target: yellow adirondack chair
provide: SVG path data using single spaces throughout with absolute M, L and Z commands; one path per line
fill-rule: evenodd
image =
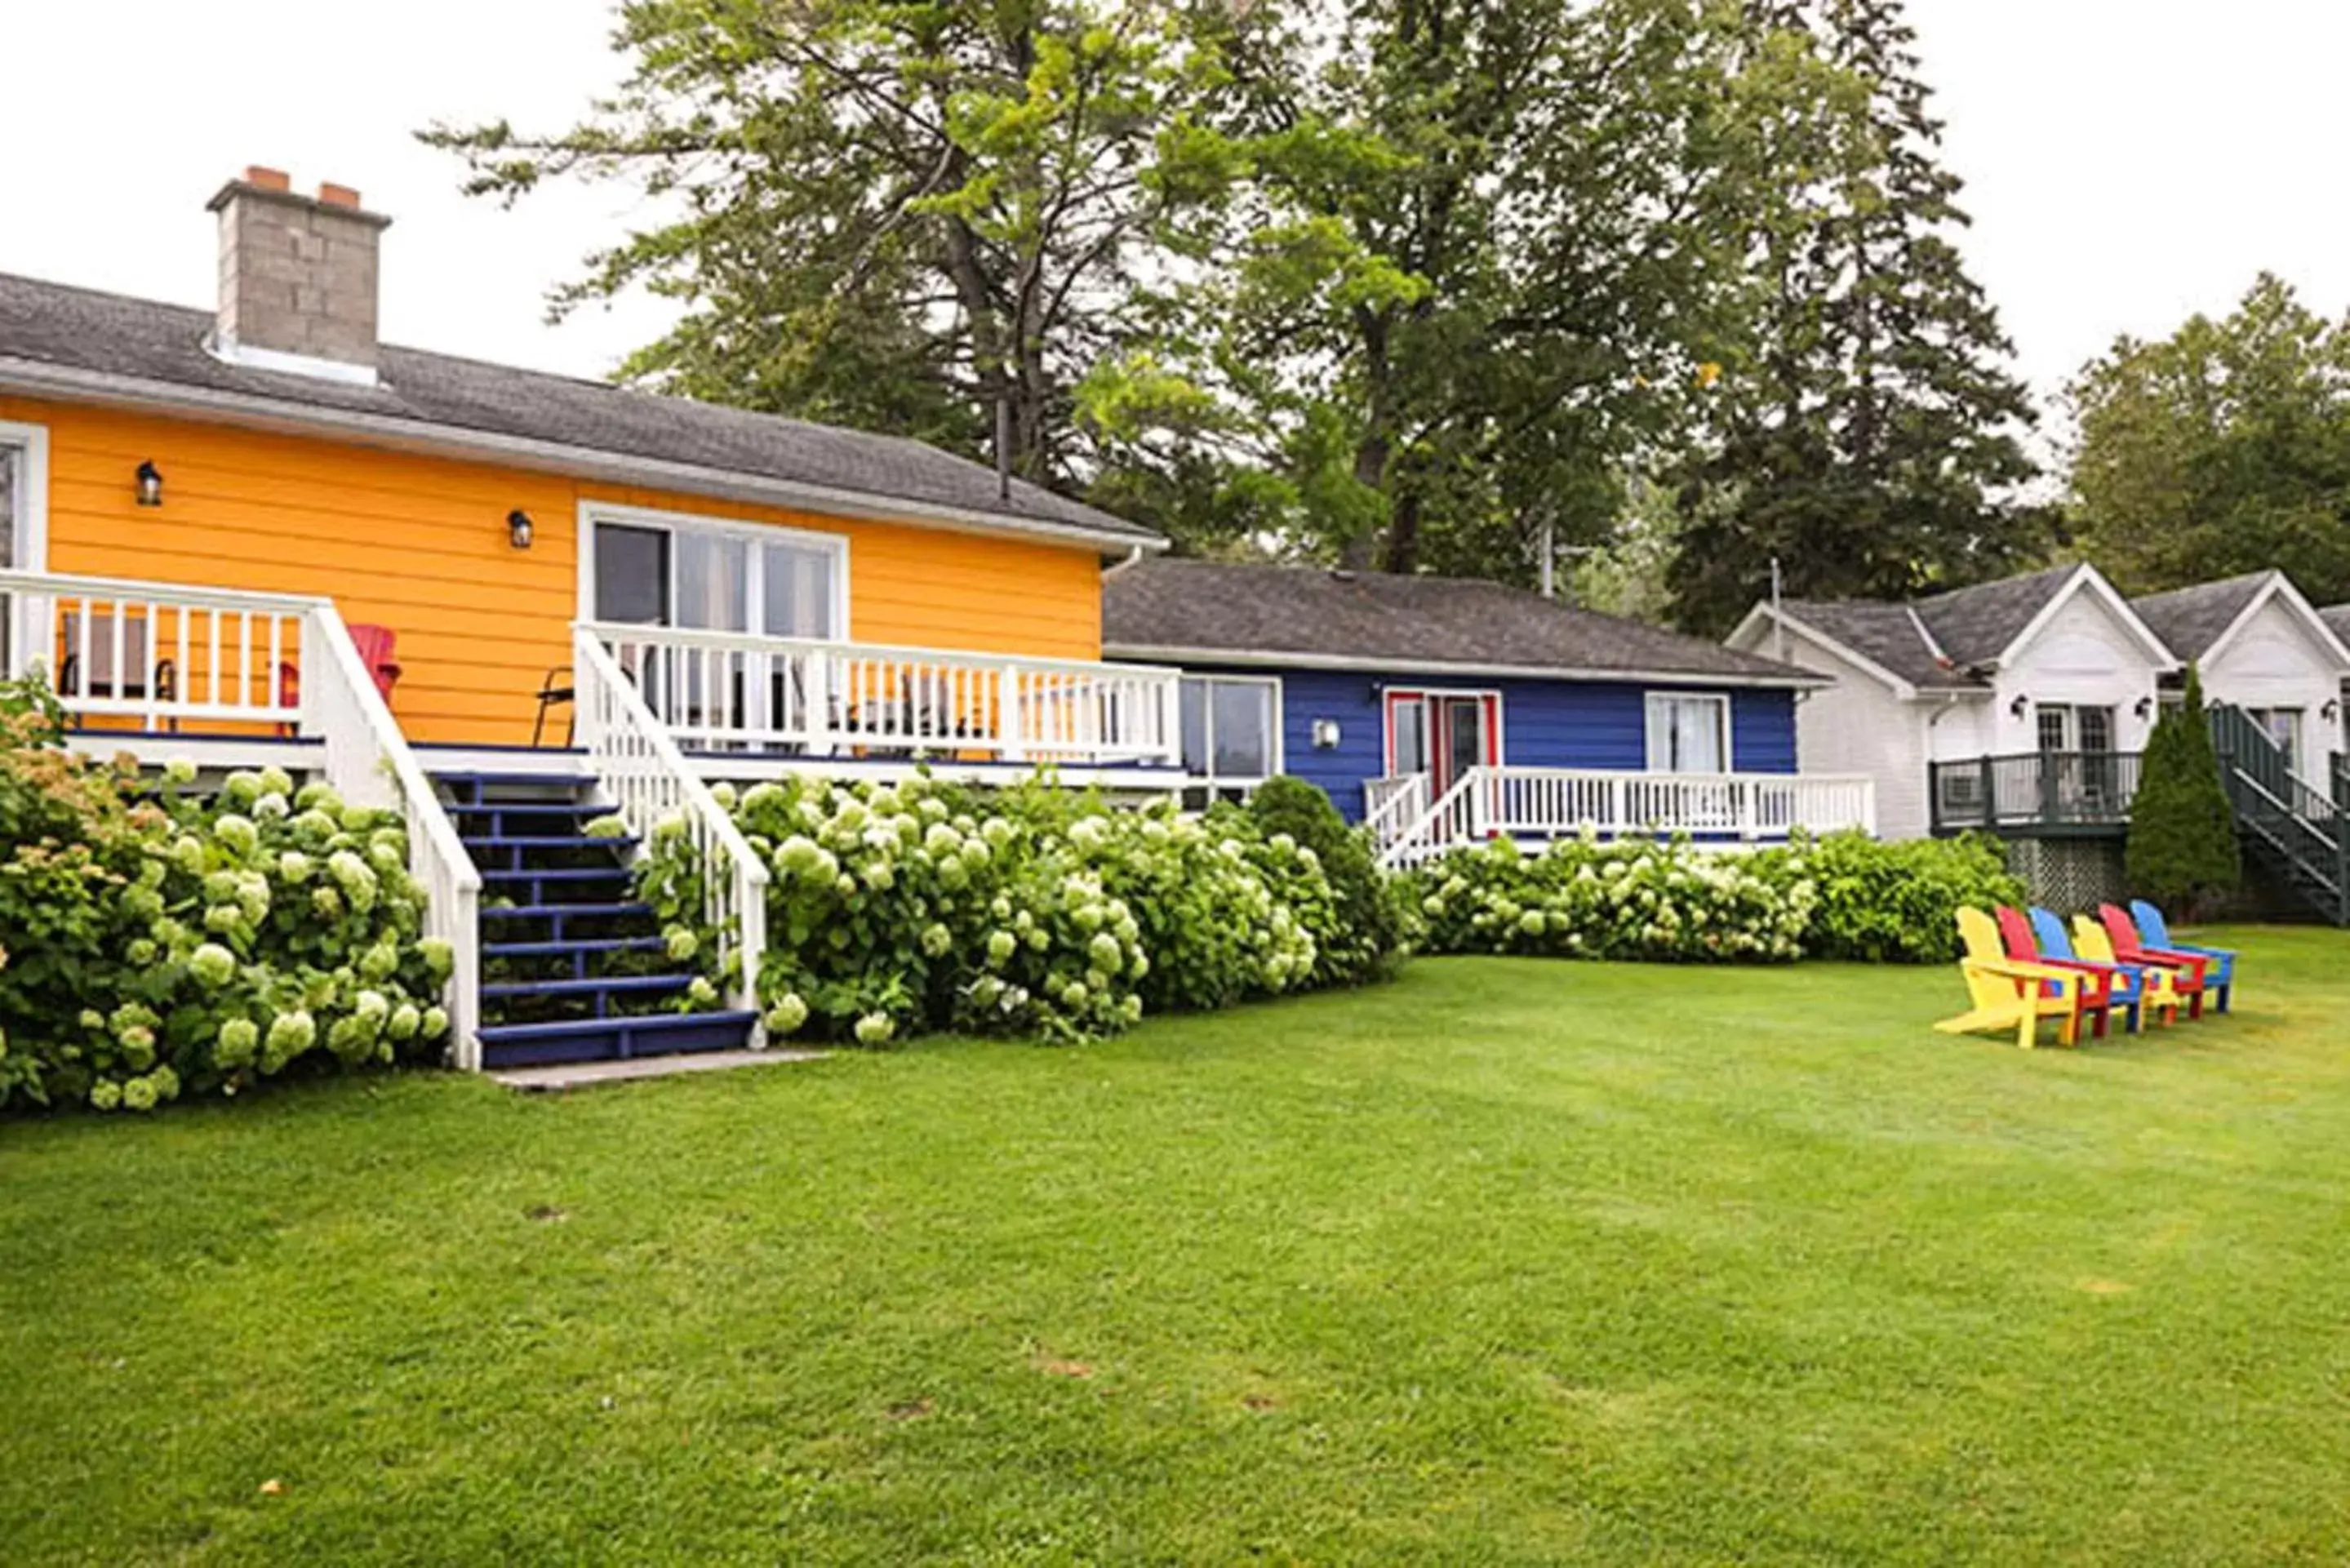
M 1936 1031 L 1958 1035 L 2015 1029 L 2021 1048 L 2034 1049 L 2040 1023 L 2052 1018 L 2058 1022 L 2060 1044 L 2075 1044 L 2084 978 L 2080 972 L 2010 960 L 2003 953 L 1995 922 L 1987 911 L 1965 908 L 1958 912 L 1958 924 L 1966 952 L 1960 964 L 1974 1005 L 1968 1013 L 1935 1023 Z
M 2166 1022 L 2175 1023 L 2184 1001 L 2175 987 L 2175 971 L 2161 967 L 2131 965 L 2139 969 L 2146 990 L 2141 1007 L 2142 1017 L 2162 1012 Z M 2107 965 L 2118 963 L 2110 935 L 2097 919 L 2084 915 L 2074 917 L 2073 929 L 2074 952 L 2085 961 Z

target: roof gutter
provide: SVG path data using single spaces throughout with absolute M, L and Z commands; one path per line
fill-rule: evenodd
M 1433 661 L 1400 656 L 1372 658 L 1260 650 L 1106 643 L 1103 656 L 1110 659 L 1191 666 L 1212 665 L 1320 670 L 1382 674 L 1433 675 L 1627 683 L 1636 682 L 1714 688 L 1805 689 L 1833 687 L 1833 679 L 1796 670 L 1784 675 L 1569 667 L 1523 666 Z
M 137 410 L 291 435 L 333 434 L 360 444 L 432 456 L 453 456 L 571 477 L 749 503 L 785 505 L 825 514 L 921 524 L 952 531 L 1026 538 L 1047 544 L 1091 548 L 1101 555 L 1164 552 L 1170 543 L 1163 538 L 903 499 L 654 458 L 635 456 L 361 410 L 295 403 L 254 394 L 196 387 L 0 356 L 0 391 Z

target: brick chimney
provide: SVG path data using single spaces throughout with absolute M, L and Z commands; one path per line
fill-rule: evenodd
M 368 385 L 377 380 L 379 246 L 389 218 L 362 210 L 358 191 L 332 183 L 321 184 L 316 196 L 296 193 L 286 172 L 255 165 L 224 185 L 207 205 L 219 215 L 219 304 L 213 351 L 230 362 Z

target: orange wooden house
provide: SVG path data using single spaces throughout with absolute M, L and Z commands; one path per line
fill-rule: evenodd
M 434 895 L 434 924 L 467 950 L 457 990 L 479 989 L 475 906 L 540 909 L 582 888 L 550 882 L 525 828 L 617 808 L 639 834 L 679 815 L 733 875 L 714 878 L 713 910 L 756 957 L 761 867 L 711 801 L 706 784 L 810 771 L 889 775 L 920 765 L 985 780 L 1051 763 L 1067 779 L 1142 790 L 1177 783 L 1180 727 L 1175 671 L 1101 661 L 1101 566 L 1164 545 L 1151 532 L 920 444 L 380 344 L 375 296 L 384 219 L 338 185 L 303 195 L 278 171 L 254 168 L 219 191 L 218 304 L 197 310 L 0 275 L 0 675 L 45 675 L 93 748 L 231 767 L 272 761 L 408 810 L 418 871 Z M 487 949 L 535 946 L 569 962 L 607 1054 L 684 1047 L 597 976 L 558 913 L 515 942 L 483 929 Z M 570 1035 L 497 1035 L 500 995 L 457 994 L 464 1063 L 577 1055 Z

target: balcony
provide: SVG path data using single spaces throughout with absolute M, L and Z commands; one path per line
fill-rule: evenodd
M 2125 834 L 2141 774 L 2141 755 L 2133 753 L 2047 752 L 1992 756 L 1932 764 L 1930 771 L 1931 827 L 1936 836 L 1983 830 L 2011 836 L 2103 836 Z
M 1180 673 L 1174 670 L 609 623 L 585 623 L 579 630 L 602 643 L 682 752 L 710 775 L 806 770 L 810 763 L 1051 766 L 1069 770 L 1177 769 L 1180 761 Z

